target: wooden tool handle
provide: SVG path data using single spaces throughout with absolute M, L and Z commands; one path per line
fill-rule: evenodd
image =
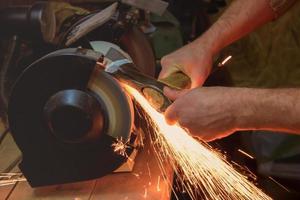
M 178 72 L 173 73 L 167 77 L 163 78 L 164 79 L 159 79 L 158 81 L 172 88 L 177 89 L 179 90 L 184 89 L 190 88 L 191 84 L 191 80 L 187 75 L 182 72 L 178 71 Z

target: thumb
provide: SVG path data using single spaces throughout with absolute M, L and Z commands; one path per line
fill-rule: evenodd
M 188 89 L 179 90 L 168 88 L 170 87 L 164 87 L 164 95 L 166 95 L 169 99 L 173 101 L 180 97 L 184 95 L 188 92 Z
M 176 67 L 172 66 L 168 65 L 170 66 L 162 67 L 162 68 L 160 73 L 158 79 L 163 79 L 169 76 L 174 73 L 179 71 L 180 70 Z
M 168 77 L 169 75 L 178 71 L 179 71 L 178 67 L 175 65 L 174 64 L 174 59 L 170 56 L 166 55 L 168 56 L 164 56 L 161 60 L 161 64 L 162 68 L 158 78 L 161 79 Z

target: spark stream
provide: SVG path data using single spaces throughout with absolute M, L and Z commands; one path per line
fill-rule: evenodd
M 163 157 L 168 158 L 167 162 L 171 164 L 175 172 L 181 179 L 183 183 L 184 190 L 189 194 L 192 199 L 197 200 L 201 195 L 201 199 L 214 200 L 226 200 L 230 199 L 235 200 L 252 200 L 260 199 L 267 200 L 272 199 L 264 193 L 252 183 L 246 177 L 235 170 L 220 153 L 211 148 L 207 143 L 198 141 L 188 134 L 189 133 L 178 125 L 168 125 L 165 120 L 163 114 L 157 112 L 139 92 L 133 88 L 127 85 L 124 85 L 125 90 L 131 95 L 144 110 L 151 122 L 154 132 L 153 142 L 155 145 L 160 147 L 160 154 L 164 154 L 159 156 L 161 165 Z

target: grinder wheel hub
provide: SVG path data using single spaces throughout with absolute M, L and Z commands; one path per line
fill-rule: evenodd
M 70 89 L 72 90 L 64 90 L 57 93 L 50 98 L 46 104 L 44 108 L 44 113 L 46 122 L 48 127 L 55 136 L 61 140 L 65 142 L 71 143 L 75 143 L 87 141 L 91 141 L 99 138 L 103 132 L 104 126 L 104 114 L 99 101 L 89 93 L 78 90 Z

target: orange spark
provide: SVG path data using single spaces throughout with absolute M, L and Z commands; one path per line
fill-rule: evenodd
M 119 140 L 119 138 L 116 139 L 116 143 L 115 141 L 111 146 L 113 147 L 113 151 L 120 155 L 125 157 L 128 158 L 128 156 L 126 152 L 128 148 L 129 150 L 130 146 L 128 145 L 129 141 L 124 142 L 122 138 L 122 136 Z
M 254 159 L 254 157 L 244 151 L 240 149 L 238 149 L 238 153 L 239 152 L 251 159 Z
M 157 185 L 156 187 L 158 192 L 160 192 L 160 176 L 158 176 Z
M 148 194 L 147 188 L 145 188 L 143 198 L 147 198 Z
M 269 176 L 268 178 L 281 187 L 288 192 L 290 192 L 290 190 L 281 184 L 273 178 Z
M 231 54 L 230 56 L 227 56 L 223 61 L 218 64 L 218 67 L 222 67 L 232 58 Z
M 149 178 L 151 179 L 151 172 L 148 161 L 147 164 L 147 166 Z
M 140 175 L 136 173 L 130 173 L 133 175 L 138 179 L 140 179 Z
M 269 200 L 271 198 L 265 194 L 253 184 L 244 176 L 239 173 L 226 161 L 225 157 L 211 148 L 207 143 L 198 141 L 196 140 L 185 130 L 178 125 L 168 125 L 165 120 L 164 115 L 156 111 L 140 93 L 135 89 L 127 85 L 124 85 L 125 90 L 137 101 L 144 110 L 152 123 L 150 126 L 154 129 L 154 138 L 152 138 L 152 144 L 158 146 L 160 150 L 159 158 L 166 157 L 174 170 L 183 183 L 184 190 L 187 191 L 192 199 L 204 199 L 211 199 L 226 200 L 230 199 L 239 200 L 247 200 L 258 199 Z M 161 169 L 163 170 L 162 160 L 160 160 Z

